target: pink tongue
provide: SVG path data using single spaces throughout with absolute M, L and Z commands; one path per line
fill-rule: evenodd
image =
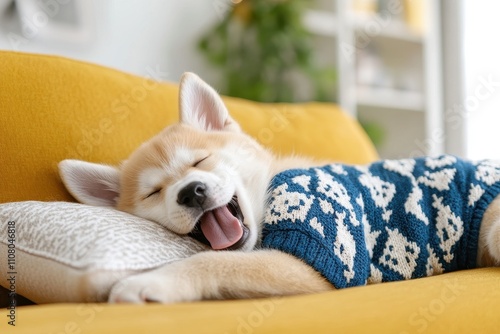
M 240 240 L 243 234 L 243 231 L 239 221 L 226 207 L 218 208 L 205 213 L 201 218 L 201 228 L 204 235 L 210 243 L 211 247 L 215 250 L 224 249 L 233 245 Z

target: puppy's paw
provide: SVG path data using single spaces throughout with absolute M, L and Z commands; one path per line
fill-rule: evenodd
M 155 270 L 153 271 L 128 277 L 119 281 L 113 286 L 108 299 L 109 303 L 145 303 L 149 302 L 166 303 L 174 303 L 201 300 L 201 295 L 197 293 L 195 288 L 189 284 L 186 280 L 178 279 L 175 273 L 171 273 L 164 271 Z

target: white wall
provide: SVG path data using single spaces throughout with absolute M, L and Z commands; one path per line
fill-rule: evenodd
M 500 11 L 500 2 L 491 0 L 477 0 L 475 1 L 464 1 L 464 22 L 465 34 L 464 38 L 465 82 L 465 100 L 463 104 L 466 110 L 464 117 L 467 132 L 466 149 L 466 156 L 472 159 L 481 159 L 485 158 L 500 159 L 500 36 L 500 21 L 498 15 Z
M 0 49 L 15 50 L 29 52 L 55 54 L 92 62 L 119 69 L 140 75 L 147 75 L 150 68 L 159 69 L 161 73 L 161 78 L 172 81 L 178 81 L 183 71 L 196 71 L 209 80 L 212 75 L 208 70 L 204 60 L 196 49 L 196 40 L 208 27 L 221 18 L 223 12 L 231 6 L 230 0 L 214 0 L 208 1 L 186 0 L 78 0 L 91 11 L 88 39 L 73 41 L 63 41 L 43 38 L 41 34 L 37 34 L 32 38 L 27 38 L 21 43 L 13 43 L 10 37 L 14 34 L 22 36 L 17 23 L 11 18 L 0 18 Z M 68 0 L 42 0 L 46 3 L 57 3 L 62 11 Z M 38 28 L 42 31 L 46 27 L 40 23 Z

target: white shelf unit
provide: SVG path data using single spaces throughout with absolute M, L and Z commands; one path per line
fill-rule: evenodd
M 441 85 L 442 79 L 440 33 L 440 3 L 432 0 L 423 0 L 425 23 L 425 31 L 417 32 L 409 27 L 401 17 L 387 10 L 380 13 L 361 14 L 353 11 L 353 0 L 314 0 L 304 19 L 306 27 L 315 37 L 315 46 L 318 51 L 318 60 L 321 65 L 335 66 L 338 73 L 336 92 L 337 99 L 342 108 L 361 121 L 377 123 L 384 131 L 385 139 L 378 148 L 381 158 L 400 158 L 440 154 L 444 152 L 444 132 L 442 118 L 442 98 Z

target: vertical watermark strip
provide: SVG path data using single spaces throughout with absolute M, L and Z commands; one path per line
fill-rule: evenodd
M 12 221 L 8 221 L 7 228 L 7 243 L 8 247 L 7 258 L 7 274 L 8 276 L 7 281 L 9 282 L 8 303 L 7 310 L 8 324 L 15 327 L 16 317 L 17 296 L 16 293 L 16 277 L 17 273 L 16 268 L 16 223 L 13 219 Z

